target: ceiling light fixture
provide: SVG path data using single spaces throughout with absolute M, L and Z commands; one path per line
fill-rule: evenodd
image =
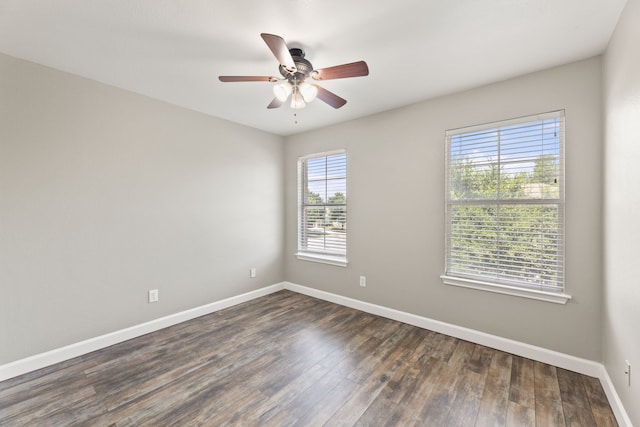
M 300 109 L 305 107 L 307 103 L 309 103 L 316 99 L 318 92 L 317 86 L 304 82 L 298 83 L 297 79 L 293 79 L 293 82 L 289 81 L 285 81 L 274 86 L 273 89 L 274 96 L 281 102 L 285 102 L 291 94 L 291 101 L 290 106 L 294 109 Z
M 274 96 L 279 100 L 283 102 L 285 102 L 289 96 L 292 92 L 292 88 L 291 84 L 287 81 L 284 82 L 274 86 L 273 89 Z
M 305 102 L 307 103 L 311 102 L 316 98 L 318 91 L 317 87 L 311 84 L 304 82 L 302 82 L 299 86 L 298 88 L 300 93 L 304 99 Z
M 306 105 L 305 101 L 297 86 L 294 86 L 293 94 L 292 95 L 291 99 L 291 103 L 290 105 L 292 109 L 300 109 L 305 107 Z

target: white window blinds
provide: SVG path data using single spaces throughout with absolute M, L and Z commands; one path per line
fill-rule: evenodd
M 446 276 L 504 285 L 530 288 L 546 291 L 564 291 L 564 111 L 559 111 L 502 122 L 446 131 L 447 159 L 446 225 Z
M 301 158 L 298 163 L 299 177 L 299 212 L 298 251 L 301 252 L 342 256 L 346 256 L 347 234 L 347 187 L 346 154 L 343 150 L 338 152 L 323 153 Z

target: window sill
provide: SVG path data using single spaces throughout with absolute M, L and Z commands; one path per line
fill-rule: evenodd
M 503 294 L 538 300 L 560 304 L 566 304 L 572 297 L 567 294 L 533 289 L 529 289 L 474 280 L 442 275 L 441 278 L 444 284 Z
M 347 267 L 349 261 L 343 256 L 335 255 L 319 254 L 303 252 L 299 252 L 295 254 L 295 255 L 298 260 L 317 262 L 332 265 L 343 267 Z

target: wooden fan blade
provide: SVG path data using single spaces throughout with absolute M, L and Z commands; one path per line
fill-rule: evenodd
M 269 109 L 279 108 L 283 103 L 283 101 L 281 101 L 277 98 L 274 98 L 271 102 L 267 107 Z
M 331 92 L 325 89 L 318 85 L 314 85 L 318 90 L 317 94 L 317 98 L 321 100 L 329 105 L 334 108 L 337 109 L 341 107 L 347 103 L 346 100 Z
M 276 58 L 281 65 L 289 71 L 294 73 L 297 69 L 286 43 L 282 37 L 275 35 L 265 33 L 261 33 L 261 36 Z
M 219 80 L 222 82 L 251 82 L 255 81 L 274 82 L 278 80 L 274 77 L 268 76 L 219 76 Z
M 357 62 L 319 69 L 312 73 L 313 78 L 319 80 L 326 80 L 346 78 L 352 77 L 367 76 L 369 73 L 368 67 L 365 61 L 359 61 Z

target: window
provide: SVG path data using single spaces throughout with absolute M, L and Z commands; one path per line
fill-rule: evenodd
M 298 166 L 298 251 L 296 255 L 299 259 L 322 262 L 335 265 L 346 266 L 347 228 L 347 213 L 346 152 L 342 150 L 334 152 L 310 155 L 299 159 Z
M 446 284 L 464 286 L 561 303 L 565 303 L 571 296 L 564 294 L 564 111 L 557 111 L 540 115 L 447 131 L 446 136 L 447 155 L 446 228 L 446 264 L 443 279 Z

